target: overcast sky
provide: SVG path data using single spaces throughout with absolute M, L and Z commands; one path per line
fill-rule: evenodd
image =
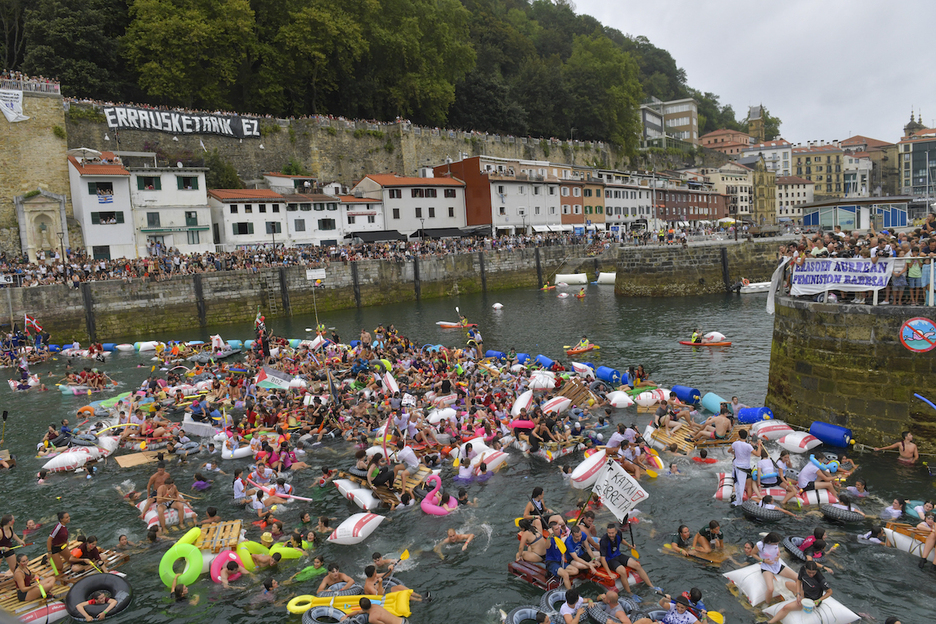
M 816 140 L 841 140 L 859 134 L 890 142 L 898 141 L 912 111 L 923 114 L 923 125 L 936 127 L 936 47 L 931 34 L 936 12 L 935 0 L 787 0 L 769 3 L 756 0 L 574 0 L 577 12 L 591 15 L 607 25 L 633 36 L 645 35 L 654 45 L 670 52 L 678 66 L 686 70 L 689 87 L 719 95 L 721 104 L 731 104 L 740 119 L 746 116 L 748 106 L 761 103 L 782 121 L 781 136 L 794 143 Z

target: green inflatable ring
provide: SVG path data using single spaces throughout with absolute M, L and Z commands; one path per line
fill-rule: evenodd
M 190 585 L 199 579 L 203 565 L 202 553 L 194 545 L 181 543 L 175 543 L 164 555 L 159 566 L 159 574 L 162 581 L 167 587 L 171 587 L 176 573 L 172 570 L 174 563 L 179 559 L 184 559 L 186 563 L 184 570 L 177 581 L 184 585 Z
M 270 550 L 270 554 L 280 553 L 283 560 L 296 559 L 303 556 L 304 552 L 300 549 L 281 543 L 275 543 Z

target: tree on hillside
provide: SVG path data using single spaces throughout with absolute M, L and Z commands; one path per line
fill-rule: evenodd
M 248 0 L 131 0 L 130 10 L 131 22 L 122 41 L 124 54 L 139 76 L 139 86 L 156 101 L 174 103 L 193 108 L 231 108 L 231 93 L 249 49 L 254 45 L 254 15 Z
M 0 60 L 3 64 L 2 68 L 8 70 L 19 70 L 25 47 L 25 14 L 26 4 L 25 0 L 1 0 L 0 5 L 0 27 L 2 31 L 3 39 L 0 43 Z
M 61 81 L 63 94 L 67 96 L 101 99 L 119 99 L 125 95 L 132 79 L 125 73 L 118 49 L 118 39 L 124 32 L 130 20 L 125 0 L 34 0 L 26 10 L 25 29 L 27 51 L 23 63 L 23 70 L 30 74 L 57 78 Z
M 766 108 L 762 106 L 762 115 L 764 119 L 765 141 L 771 141 L 781 136 L 779 129 L 782 122 L 778 117 L 772 116 Z
M 563 70 L 563 76 L 568 88 L 571 102 L 566 116 L 575 121 L 578 132 L 577 136 L 587 140 L 608 140 L 623 146 L 633 153 L 636 148 L 639 125 L 637 113 L 642 96 L 641 87 L 637 77 L 638 71 L 637 65 L 629 55 L 617 49 L 611 41 L 603 36 L 576 36 L 573 45 L 573 53 Z
M 716 94 L 709 92 L 703 93 L 689 87 L 687 95 L 695 100 L 698 106 L 698 119 L 700 136 L 712 131 L 724 128 L 734 130 L 741 130 L 741 124 L 736 120 L 734 111 L 731 105 L 721 105 Z
M 244 184 L 241 180 L 235 167 L 229 162 L 223 158 L 216 148 L 204 155 L 204 166 L 209 169 L 206 173 L 206 186 L 210 189 L 233 189 L 244 188 Z

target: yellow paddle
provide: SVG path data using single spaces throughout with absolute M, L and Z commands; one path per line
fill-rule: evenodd
M 399 559 L 402 561 L 408 560 L 410 558 L 410 554 L 407 548 L 401 554 Z
M 646 474 L 652 478 L 657 478 L 659 474 L 655 471 L 651 469 L 647 468 L 648 469 L 645 469 Z
M 554 536 L 553 538 L 556 545 L 559 550 L 564 554 L 568 551 L 565 544 L 564 541 L 559 538 Z

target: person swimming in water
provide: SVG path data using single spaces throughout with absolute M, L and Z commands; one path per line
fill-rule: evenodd
M 897 449 L 899 453 L 898 461 L 903 464 L 912 465 L 916 463 L 919 458 L 919 454 L 917 446 L 913 441 L 913 437 L 912 433 L 908 431 L 902 432 L 900 441 L 884 447 L 875 447 L 874 451 L 883 451 Z

